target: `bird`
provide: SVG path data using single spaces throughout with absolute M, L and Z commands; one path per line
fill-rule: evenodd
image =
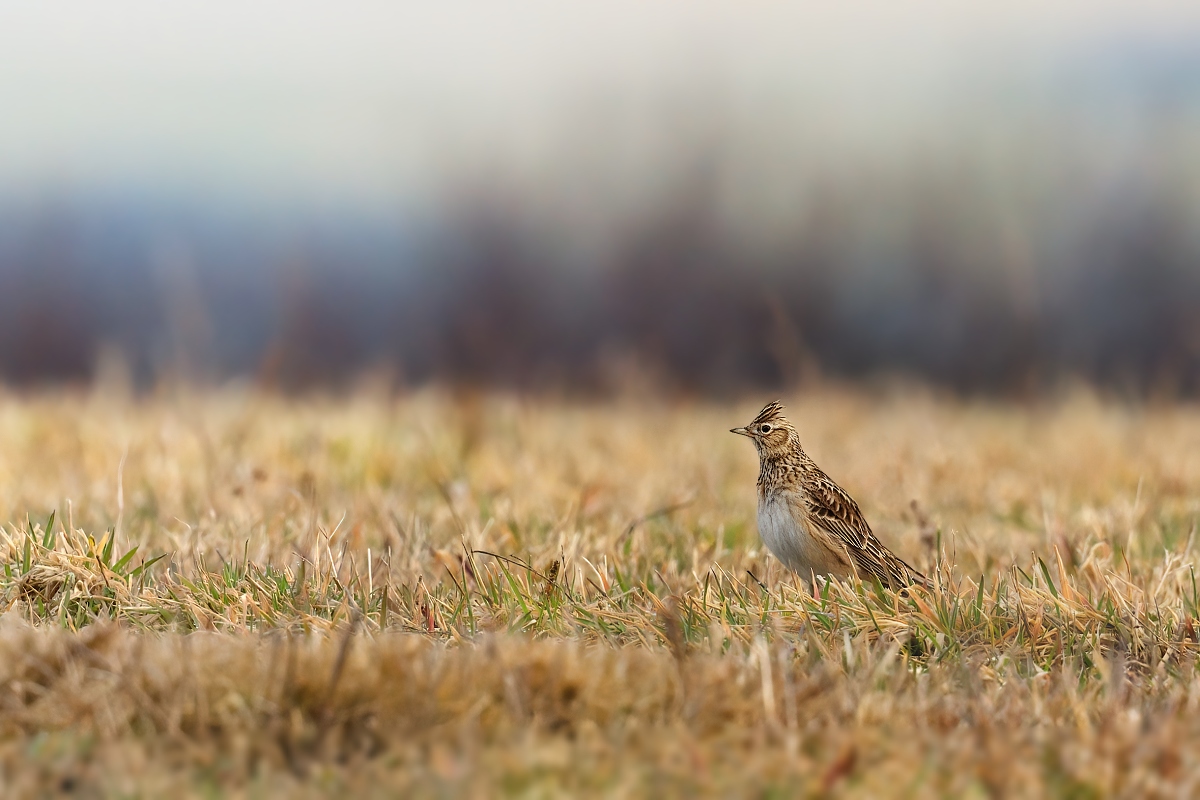
M 886 588 L 899 591 L 914 585 L 930 588 L 926 577 L 890 551 L 872 531 L 855 500 L 821 469 L 802 448 L 798 432 L 783 414 L 783 406 L 775 400 L 767 405 L 748 425 L 731 429 L 732 433 L 749 437 L 755 444 L 760 460 L 757 519 L 760 536 L 771 553 L 806 582 L 815 575 L 844 579 L 854 575 L 865 581 L 877 580 Z

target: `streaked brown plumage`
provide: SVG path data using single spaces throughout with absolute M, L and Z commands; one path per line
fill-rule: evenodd
M 753 439 L 760 458 L 760 472 L 758 478 L 758 520 L 760 535 L 770 551 L 786 566 L 806 579 L 812 574 L 845 578 L 855 574 L 866 582 L 877 578 L 884 587 L 898 589 L 915 584 L 929 586 L 928 580 L 885 547 L 871 530 L 855 501 L 812 461 L 802 448 L 796 430 L 783 415 L 783 408 L 777 401 L 767 404 L 748 426 L 730 430 Z

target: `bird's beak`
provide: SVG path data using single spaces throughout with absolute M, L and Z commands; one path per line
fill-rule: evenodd
M 746 427 L 738 427 L 736 428 L 730 429 L 730 432 L 748 437 L 752 435 L 749 432 Z

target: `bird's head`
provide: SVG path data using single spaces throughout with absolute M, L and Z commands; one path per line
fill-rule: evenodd
M 798 435 L 792 424 L 782 415 L 783 407 L 777 400 L 767 404 L 757 416 L 747 426 L 731 429 L 731 432 L 749 437 L 753 440 L 760 457 L 768 457 L 785 454 L 793 449 L 797 443 Z

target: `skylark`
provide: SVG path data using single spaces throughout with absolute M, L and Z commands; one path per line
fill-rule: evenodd
M 813 575 L 846 578 L 855 574 L 865 581 L 876 579 L 885 587 L 898 590 L 914 584 L 929 587 L 928 579 L 891 552 L 873 533 L 855 501 L 813 462 L 802 448 L 797 431 L 783 415 L 781 403 L 773 402 L 766 405 L 750 424 L 730 431 L 753 439 L 760 458 L 757 519 L 760 535 L 769 550 L 787 567 L 806 579 Z

